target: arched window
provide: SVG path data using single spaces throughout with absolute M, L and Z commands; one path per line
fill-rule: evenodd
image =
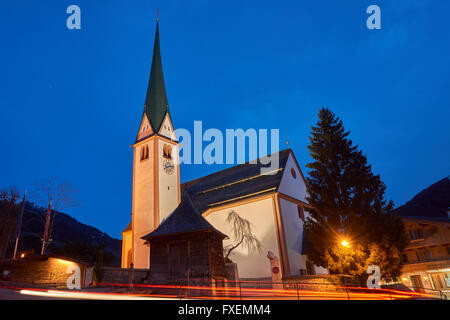
M 172 149 L 170 145 L 166 144 L 164 144 L 163 149 L 163 157 L 168 159 L 172 159 Z
M 149 153 L 148 146 L 146 145 L 142 147 L 140 153 L 140 160 L 142 161 L 148 159 L 149 155 Z

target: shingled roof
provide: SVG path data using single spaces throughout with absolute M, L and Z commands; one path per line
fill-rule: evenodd
M 217 233 L 221 238 L 226 238 L 227 236 L 216 229 L 204 218 L 194 206 L 188 194 L 186 192 L 183 196 L 181 201 L 177 208 L 152 232 L 141 238 L 147 240 L 158 237 L 172 235 L 201 231 L 211 231 Z
M 413 216 L 401 216 L 401 218 L 405 221 L 415 222 L 417 223 L 430 224 L 443 225 L 443 223 L 450 224 L 450 218 L 440 217 L 431 217 Z
M 202 213 L 212 207 L 249 197 L 274 191 L 278 189 L 283 175 L 283 170 L 286 165 L 288 157 L 292 151 L 289 148 L 278 152 L 279 160 L 278 169 L 272 170 L 272 174 L 261 174 L 261 168 L 268 166 L 263 164 L 267 157 L 260 158 L 255 165 L 249 162 L 232 167 L 203 177 L 183 184 L 181 186 L 183 194 L 188 193 L 195 207 Z M 276 154 L 271 154 L 271 158 Z

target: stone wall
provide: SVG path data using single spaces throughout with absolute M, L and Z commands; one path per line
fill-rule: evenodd
M 306 276 L 285 277 L 283 280 L 285 290 L 286 289 L 296 289 L 297 287 L 301 290 L 324 291 L 340 291 L 344 290 L 343 286 L 351 286 L 358 287 L 362 284 L 357 279 L 349 276 L 339 275 L 304 275 Z
M 103 278 L 101 282 L 107 284 L 130 284 L 132 280 L 133 273 L 132 269 L 128 268 L 108 268 L 104 267 L 103 270 Z M 148 275 L 149 271 L 148 269 L 134 269 L 134 284 L 140 284 L 145 283 L 146 279 Z
M 0 280 L 26 284 L 32 284 L 44 287 L 66 288 L 69 277 L 74 274 L 74 267 L 78 267 L 80 284 L 81 286 L 85 286 L 85 273 L 87 268 L 85 264 L 65 258 L 61 258 L 56 256 L 43 255 L 41 256 L 34 256 L 26 258 L 0 262 Z

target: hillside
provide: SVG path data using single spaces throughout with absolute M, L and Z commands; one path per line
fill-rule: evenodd
M 435 217 L 448 217 L 447 211 L 450 206 L 450 176 L 449 176 L 433 184 L 420 192 L 404 205 L 401 206 L 394 210 L 395 213 L 401 216 L 412 216 Z
M 104 245 L 104 264 L 111 266 L 120 266 L 121 248 L 121 240 L 112 238 L 105 233 L 96 228 L 79 222 L 72 217 L 64 213 L 57 212 L 52 235 L 53 240 L 47 251 L 49 252 L 59 254 L 78 259 L 86 260 L 91 262 L 95 259 L 100 244 Z M 22 232 L 18 251 L 34 251 L 34 253 L 40 253 L 41 247 L 41 239 L 44 228 L 46 210 L 35 206 L 31 203 L 27 202 L 24 213 Z M 9 249 L 11 255 L 13 248 Z

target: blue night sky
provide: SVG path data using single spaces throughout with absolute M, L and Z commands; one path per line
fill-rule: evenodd
M 67 180 L 79 188 L 78 198 L 82 206 L 68 211 L 75 218 L 118 238 L 130 220 L 132 181 L 132 148 L 142 113 L 150 70 L 156 22 L 155 17 L 156 7 L 160 10 L 161 52 L 169 104 L 175 128 L 192 129 L 194 120 L 203 120 L 203 128 L 280 128 L 280 149 L 287 137 L 305 175 L 305 164 L 311 161 L 307 148 L 310 127 L 316 122 L 318 108 L 325 105 L 342 118 L 352 140 L 362 149 L 373 169 L 387 185 L 387 196 L 400 206 L 422 189 L 450 174 L 450 136 L 449 129 L 450 105 L 450 38 L 448 18 L 450 2 L 437 0 L 267 1 L 66 1 L 11 1 L 3 3 L 0 13 L 1 28 L 0 135 L 2 150 L 0 161 L 0 187 L 16 186 L 22 191 L 36 181 L 52 176 Z M 221 169 L 226 165 L 181 165 L 181 182 L 187 181 Z M 66 7 L 72 3 L 81 7 L 81 30 L 67 30 L 66 25 Z M 381 6 L 382 30 L 368 30 L 366 8 L 372 4 Z

